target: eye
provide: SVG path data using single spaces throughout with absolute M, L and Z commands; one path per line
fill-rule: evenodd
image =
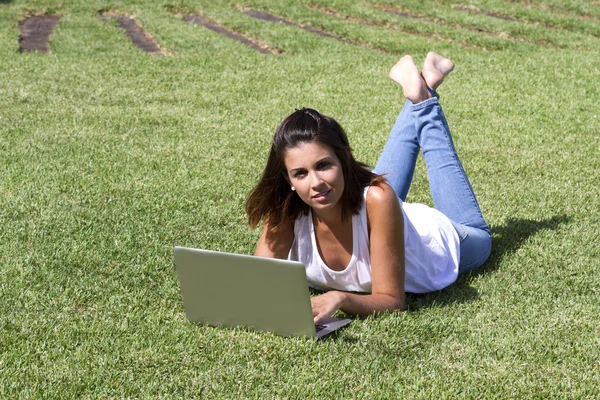
M 306 175 L 306 171 L 304 170 L 297 170 L 293 175 L 294 178 L 298 178 L 303 176 Z
M 327 161 L 322 161 L 317 164 L 317 169 L 322 170 L 329 168 L 331 165 L 331 163 Z

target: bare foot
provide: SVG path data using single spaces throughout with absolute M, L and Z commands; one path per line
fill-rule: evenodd
M 432 88 L 435 89 L 442 83 L 444 79 L 454 68 L 454 64 L 451 60 L 433 52 L 429 52 L 424 62 L 423 68 L 421 73 L 427 85 Z
M 389 77 L 403 88 L 404 97 L 414 103 L 419 103 L 431 97 L 431 95 L 423 78 L 420 74 L 411 56 L 408 55 L 401 58 L 391 69 L 389 73 Z

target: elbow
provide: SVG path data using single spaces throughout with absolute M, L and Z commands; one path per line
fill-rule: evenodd
M 388 295 L 388 301 L 387 308 L 386 306 L 387 311 L 405 311 L 405 300 L 404 296 L 398 297 L 390 295 Z
M 401 299 L 395 299 L 393 311 L 404 311 L 406 310 L 405 305 L 405 299 L 403 298 Z
M 367 312 L 364 313 L 364 316 L 372 315 L 373 314 L 378 315 L 378 314 L 394 312 L 401 311 L 405 311 L 405 304 L 404 299 L 400 299 L 390 296 L 386 296 L 389 297 L 385 301 L 380 303 L 379 306 L 374 307 Z

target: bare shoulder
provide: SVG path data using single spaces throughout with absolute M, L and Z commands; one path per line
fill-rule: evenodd
M 400 204 L 397 196 L 393 189 L 386 183 L 381 183 L 378 185 L 374 185 L 370 187 L 367 193 L 367 208 L 368 212 L 374 211 L 385 208 L 393 207 Z
M 372 186 L 368 189 L 366 202 L 368 226 L 370 233 L 374 225 L 379 230 L 382 226 L 401 225 L 402 221 L 402 215 L 400 202 L 394 190 L 386 182 L 381 184 Z

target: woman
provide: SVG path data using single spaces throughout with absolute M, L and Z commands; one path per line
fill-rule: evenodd
M 420 74 L 411 56 L 404 56 L 391 70 L 389 76 L 402 87 L 406 102 L 394 126 L 374 172 L 354 159 L 344 131 L 336 121 L 311 109 L 298 110 L 285 119 L 277 129 L 263 176 L 245 203 L 250 225 L 253 229 L 262 219 L 264 226 L 255 251 L 256 256 L 297 260 L 304 263 L 310 285 L 328 292 L 311 299 L 315 323 L 340 309 L 351 314 L 367 315 L 388 310 L 405 309 L 405 292 L 423 293 L 442 289 L 455 281 L 458 275 L 482 265 L 491 253 L 491 236 L 474 194 L 454 148 L 448 126 L 435 91 L 454 67 L 453 62 L 435 53 L 429 53 Z M 419 204 L 404 203 L 411 183 L 419 149 L 423 149 L 435 209 Z

